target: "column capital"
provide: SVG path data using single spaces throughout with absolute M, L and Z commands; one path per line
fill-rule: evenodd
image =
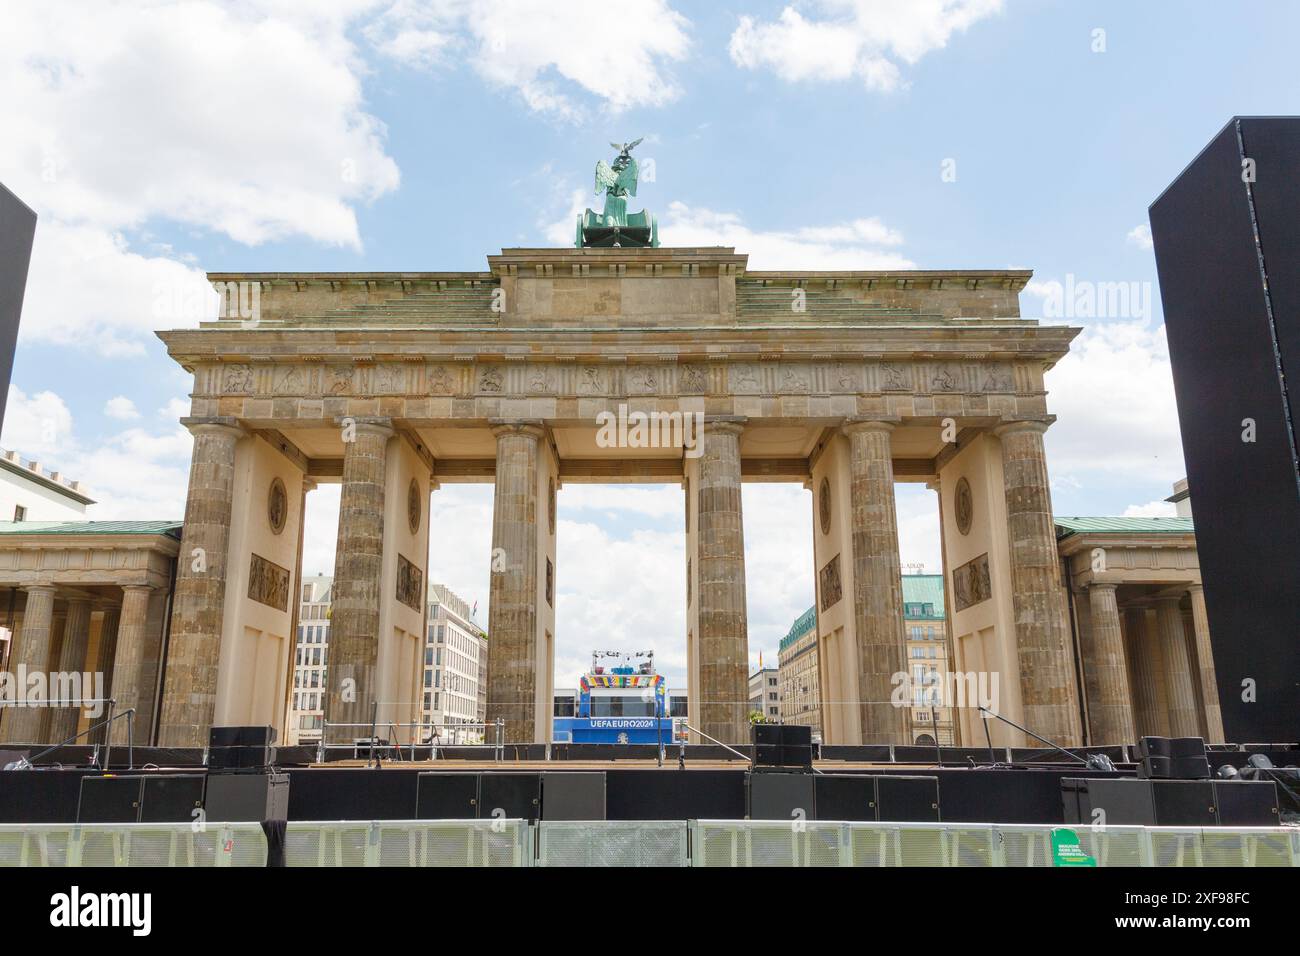
M 738 436 L 742 434 L 748 421 L 748 417 L 733 415 L 705 415 L 704 420 L 705 431 L 717 434 L 728 434 Z
M 123 584 L 121 586 L 124 593 L 130 592 L 139 593 L 143 592 L 146 593 L 156 591 L 156 586 L 149 584 Z
M 1187 585 L 1187 593 L 1191 596 L 1195 596 L 1204 593 L 1204 589 L 1202 584 L 1198 582 Z
M 248 433 L 236 418 L 228 416 L 214 416 L 210 417 L 182 417 L 179 422 L 194 435 L 205 434 L 223 434 L 235 438 L 245 437 Z
M 1096 591 L 1115 591 L 1118 585 L 1114 582 L 1092 581 L 1085 586 L 1088 591 L 1098 590 Z
M 40 583 L 22 586 L 20 589 L 26 593 L 31 594 L 37 593 L 54 595 L 57 591 L 57 587 L 52 583 Z
M 1164 595 L 1153 598 L 1154 604 L 1158 607 L 1171 605 L 1177 607 L 1181 602 L 1181 595 Z
M 993 427 L 992 433 L 999 438 L 1007 434 L 1012 434 L 1022 432 L 1035 432 L 1039 434 L 1044 434 L 1057 418 L 1053 414 L 1039 417 L 1014 419 L 1006 418 L 999 424 Z
M 845 420 L 841 427 L 841 432 L 847 436 L 861 432 L 892 432 L 901 422 L 901 416 L 884 416 L 875 418 L 850 418 Z
M 545 436 L 545 427 L 542 419 L 512 419 L 496 418 L 489 421 L 493 435 L 499 438 L 505 435 L 517 435 L 529 437 L 539 440 Z
M 358 431 L 367 431 L 387 438 L 392 437 L 396 434 L 391 418 L 371 416 L 340 416 L 335 419 L 335 423 L 341 426 L 351 425 Z

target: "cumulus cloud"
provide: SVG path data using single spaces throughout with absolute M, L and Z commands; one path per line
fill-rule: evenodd
M 444 0 L 420 3 L 403 0 L 393 4 L 367 26 L 365 36 L 384 54 L 408 66 L 427 69 L 448 66 L 463 59 L 489 84 L 516 92 L 530 109 L 574 120 L 584 115 L 583 101 L 573 95 L 578 91 L 597 98 L 602 105 L 615 111 L 644 106 L 661 106 L 678 98 L 681 92 L 670 71 L 672 63 L 684 59 L 690 47 L 689 22 L 665 0 L 628 0 L 612 8 L 606 0 Z
M 660 240 L 664 246 L 729 246 L 749 254 L 748 267 L 752 270 L 776 269 L 843 270 L 884 270 L 916 268 L 916 264 L 897 250 L 904 242 L 902 234 L 875 217 L 865 216 L 837 223 L 804 226 L 789 230 L 765 230 L 753 228 L 737 213 L 690 206 L 680 201 L 672 201 L 658 224 Z M 545 227 L 546 240 L 556 244 L 572 243 L 577 217 L 590 202 L 584 189 L 575 189 L 568 195 L 569 209 L 563 217 Z
M 174 422 L 153 430 L 133 426 L 89 442 L 79 434 L 65 400 L 50 390 L 29 395 L 11 384 L 0 445 L 36 459 L 72 479 L 79 480 L 97 504 L 91 506 L 90 517 L 96 520 L 133 519 L 178 519 L 183 516 L 192 439 L 187 430 Z
M 1088 324 L 1075 340 L 1068 355 L 1047 375 L 1049 406 L 1059 419 L 1046 436 L 1053 475 L 1078 487 L 1114 487 L 1125 482 L 1170 484 L 1185 474 L 1171 369 L 1163 326 L 1139 320 Z
M 1149 223 L 1140 223 L 1128 232 L 1127 237 L 1128 242 L 1143 249 L 1153 249 L 1153 239 L 1151 229 Z
M 107 401 L 103 413 L 109 417 L 120 420 L 131 420 L 140 418 L 140 414 L 133 401 L 125 396 L 115 396 Z
M 1127 506 L 1123 513 L 1123 517 L 1172 517 L 1177 515 L 1177 510 L 1173 503 L 1163 500 L 1156 500 L 1142 504 L 1135 504 Z
M 355 208 L 398 187 L 398 166 L 385 152 L 383 124 L 366 110 L 360 82 L 365 69 L 346 33 L 353 19 L 373 7 L 374 2 L 347 2 L 317 9 L 274 0 L 227 5 L 203 0 L 105 3 L 72 0 L 66 3 L 19 2 L 5 8 L 5 43 L 0 46 L 0 179 L 40 214 L 22 325 L 23 339 L 94 348 L 111 355 L 138 354 L 152 329 L 190 325 L 215 313 L 215 297 L 198 269 L 164 247 L 144 252 L 129 240 L 160 221 L 217 232 L 245 245 L 296 237 L 355 249 L 361 246 Z
M 787 82 L 830 82 L 856 79 L 869 90 L 887 92 L 904 85 L 901 65 L 913 65 L 929 52 L 945 47 L 951 36 L 1002 10 L 1001 0 L 819 0 L 807 5 L 817 12 L 809 17 L 796 6 L 786 6 L 774 22 L 743 15 L 728 44 L 731 61 L 742 68 L 770 70 Z

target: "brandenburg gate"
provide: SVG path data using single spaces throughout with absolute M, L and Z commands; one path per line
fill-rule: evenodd
M 789 569 L 814 578 L 826 742 L 907 742 L 906 708 L 893 704 L 894 676 L 907 671 L 893 483 L 924 482 L 938 492 L 956 671 L 1000 674 L 999 713 L 1063 745 L 1082 742 L 1069 625 L 1054 536 L 1043 435 L 1050 423 L 1043 378 L 1079 330 L 1021 319 L 1018 298 L 1029 271 L 749 271 L 743 250 L 620 245 L 616 228 L 601 247 L 505 249 L 481 272 L 212 274 L 228 301 L 222 317 L 193 329 L 159 333 L 171 357 L 192 373 L 193 456 L 163 689 L 159 744 L 202 746 L 210 724 L 282 723 L 292 670 L 306 493 L 319 482 L 342 482 L 325 719 L 338 724 L 409 719 L 397 704 L 420 699 L 431 492 L 450 482 L 494 484 L 487 719 L 504 718 L 509 742 L 549 740 L 556 619 L 556 492 L 576 482 L 671 482 L 683 488 L 689 712 L 692 727 L 730 744 L 746 739 L 748 649 L 742 482 L 798 482 L 811 490 L 814 566 Z M 609 441 L 609 424 L 660 419 L 684 424 L 674 442 Z M 962 737 L 982 741 L 978 712 L 962 709 Z

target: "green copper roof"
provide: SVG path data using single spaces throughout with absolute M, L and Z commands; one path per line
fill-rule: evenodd
M 182 525 L 180 521 L 138 521 L 83 521 L 67 522 L 43 521 L 0 522 L 0 535 L 168 535 L 179 540 Z
M 1112 533 L 1145 534 L 1155 533 L 1186 534 L 1194 533 L 1193 519 L 1189 517 L 1056 517 L 1054 521 L 1058 540 L 1073 534 L 1088 533 Z
M 904 621 L 942 621 L 945 616 L 943 585 L 943 576 L 936 574 L 908 574 L 902 576 L 904 615 Z M 783 651 L 815 627 L 815 608 L 810 606 L 793 624 L 786 636 L 781 639 L 778 650 Z M 920 609 L 914 605 L 924 605 Z

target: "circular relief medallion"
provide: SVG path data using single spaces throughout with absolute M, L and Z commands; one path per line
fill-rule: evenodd
M 413 534 L 418 532 L 420 526 L 422 509 L 420 499 L 420 488 L 417 480 L 413 478 L 409 484 L 407 505 L 408 511 L 408 522 L 410 530 Z
M 554 478 L 548 479 L 548 509 L 549 531 L 553 536 L 556 529 L 556 487 Z
M 830 533 L 831 519 L 831 493 L 828 479 L 824 477 L 819 488 L 818 499 L 819 515 L 821 531 L 824 535 Z
M 958 531 L 963 535 L 969 534 L 973 516 L 973 499 L 968 480 L 964 477 L 958 480 L 955 491 L 954 508 Z
M 285 526 L 287 518 L 287 494 L 284 483 L 280 478 L 276 476 L 271 483 L 268 496 L 268 521 L 273 532 L 277 535 L 281 533 Z

